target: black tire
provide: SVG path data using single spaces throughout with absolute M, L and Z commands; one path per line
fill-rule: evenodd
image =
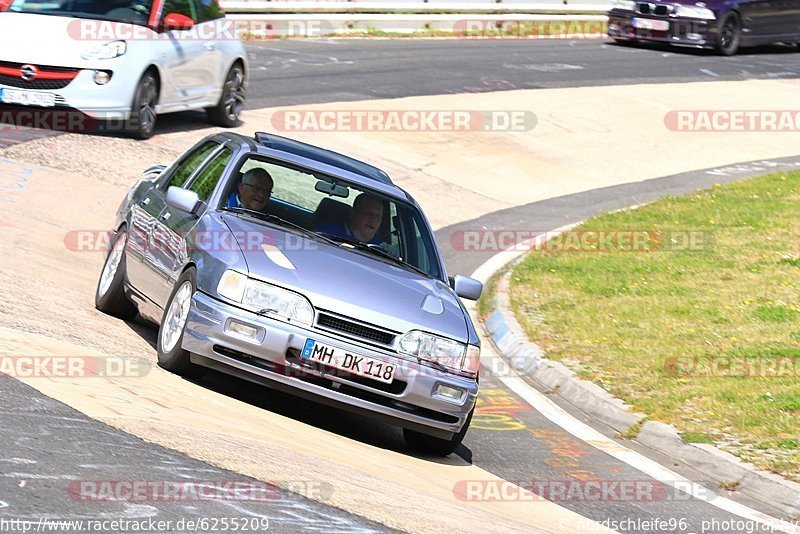
M 716 49 L 719 54 L 725 56 L 732 56 L 737 53 L 741 44 L 742 34 L 742 25 L 740 17 L 737 13 L 733 12 L 724 16 L 720 21 L 718 30 L 719 34 Z
M 158 81 L 152 70 L 147 70 L 140 80 L 135 93 L 132 108 L 127 127 L 128 132 L 132 137 L 143 140 L 152 137 L 154 132 L 157 120 L 155 109 L 159 96 L 159 90 Z
M 405 428 L 403 430 L 404 439 L 409 448 L 419 453 L 430 454 L 438 456 L 447 456 L 455 451 L 461 444 L 468 430 L 475 408 L 469 414 L 460 432 L 456 434 L 449 440 L 435 437 Z
M 236 126 L 240 124 L 239 118 L 243 109 L 246 97 L 244 68 L 240 63 L 236 63 L 229 71 L 224 82 L 220 99 L 217 105 L 206 109 L 209 123 L 218 126 L 228 128 Z
M 135 305 L 125 296 L 124 285 L 126 277 L 125 249 L 127 242 L 127 230 L 124 226 L 117 234 L 104 263 L 95 293 L 95 306 L 97 310 L 124 320 L 131 320 L 138 314 Z M 114 269 L 112 274 L 106 270 Z M 106 274 L 111 276 L 104 280 Z M 116 266 L 111 265 L 116 261 Z
M 205 368 L 190 362 L 190 353 L 181 347 L 184 334 L 188 308 L 184 308 L 179 304 L 173 307 L 176 297 L 183 297 L 184 285 L 189 288 L 189 301 L 182 304 L 189 307 L 193 295 L 196 289 L 196 271 L 195 267 L 189 267 L 179 278 L 167 302 L 160 326 L 157 341 L 157 357 L 159 366 L 173 373 L 189 378 L 198 378 L 205 372 Z M 176 331 L 170 326 L 176 326 L 172 321 L 180 323 L 179 334 L 176 339 L 169 336 L 169 332 Z M 184 312 L 185 314 L 177 316 L 172 313 L 179 313 Z

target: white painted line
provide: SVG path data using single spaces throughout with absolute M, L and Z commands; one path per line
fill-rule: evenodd
M 691 488 L 692 496 L 722 510 L 769 527 L 776 531 L 794 534 L 800 534 L 800 528 L 790 523 L 759 512 L 722 496 L 710 497 L 707 490 L 650 459 L 605 436 L 598 431 L 573 417 L 541 393 L 533 388 L 517 376 L 497 376 L 506 386 L 536 409 L 549 420 L 579 439 L 659 481 L 685 493 Z
M 710 497 L 708 490 L 635 451 L 607 437 L 593 428 L 575 418 L 544 395 L 529 385 L 509 367 L 507 376 L 496 374 L 494 376 L 549 420 L 575 437 L 659 481 L 679 491 L 690 494 L 694 497 L 722 510 L 773 529 L 772 531 L 793 534 L 800 534 L 800 526 L 759 512 L 751 508 L 721 496 Z M 485 284 L 493 274 L 531 250 L 535 250 L 543 245 L 543 241 L 576 227 L 580 222 L 558 228 L 522 242 L 491 257 L 473 272 L 472 277 Z M 474 321 L 478 322 L 474 306 L 469 308 Z M 492 340 L 481 334 L 484 344 L 491 344 Z

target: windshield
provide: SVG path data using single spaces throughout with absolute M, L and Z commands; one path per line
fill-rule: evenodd
M 142 24 L 148 23 L 153 0 L 66 0 L 50 2 L 44 1 L 14 0 L 8 11 L 72 17 L 88 19 L 104 20 Z
M 249 157 L 244 160 L 225 188 L 222 207 L 250 209 L 276 216 L 292 225 L 299 226 L 358 254 L 368 255 L 378 261 L 390 261 L 410 271 L 420 272 L 428 276 L 441 279 L 442 275 L 432 235 L 424 217 L 414 205 L 396 200 L 345 181 L 264 159 Z

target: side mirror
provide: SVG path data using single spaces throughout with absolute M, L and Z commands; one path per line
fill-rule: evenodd
M 200 202 L 199 196 L 196 192 L 174 186 L 170 186 L 168 189 L 165 201 L 167 206 L 189 214 L 194 214 L 195 211 Z
M 167 167 L 164 165 L 157 165 L 144 170 L 141 174 L 142 179 L 152 181 L 157 179 L 163 172 Z
M 470 300 L 478 300 L 480 297 L 482 292 L 483 284 L 479 281 L 469 277 L 460 275 L 456 275 L 449 278 L 450 284 L 458 296 Z
M 324 180 L 318 180 L 315 186 L 315 190 L 319 192 L 325 193 L 336 197 L 347 198 L 349 195 L 349 189 L 345 186 L 337 184 L 333 184 Z
M 195 22 L 189 17 L 181 14 L 173 13 L 169 13 L 164 18 L 164 28 L 167 30 L 189 30 L 193 28 Z

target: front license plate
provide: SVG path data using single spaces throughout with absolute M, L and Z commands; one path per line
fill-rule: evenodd
M 342 370 L 352 374 L 376 380 L 385 383 L 391 383 L 396 369 L 395 365 L 365 356 L 354 354 L 338 348 L 323 344 L 308 337 L 301 355 L 303 358 Z
M 657 31 L 669 31 L 669 22 L 667 21 L 647 19 L 638 18 L 634 17 L 632 20 L 632 25 L 636 28 Z
M 51 93 L 46 93 L 33 91 L 17 90 L 4 88 L 0 90 L 0 102 L 9 104 L 32 105 L 46 107 L 51 107 L 55 106 L 55 95 Z

